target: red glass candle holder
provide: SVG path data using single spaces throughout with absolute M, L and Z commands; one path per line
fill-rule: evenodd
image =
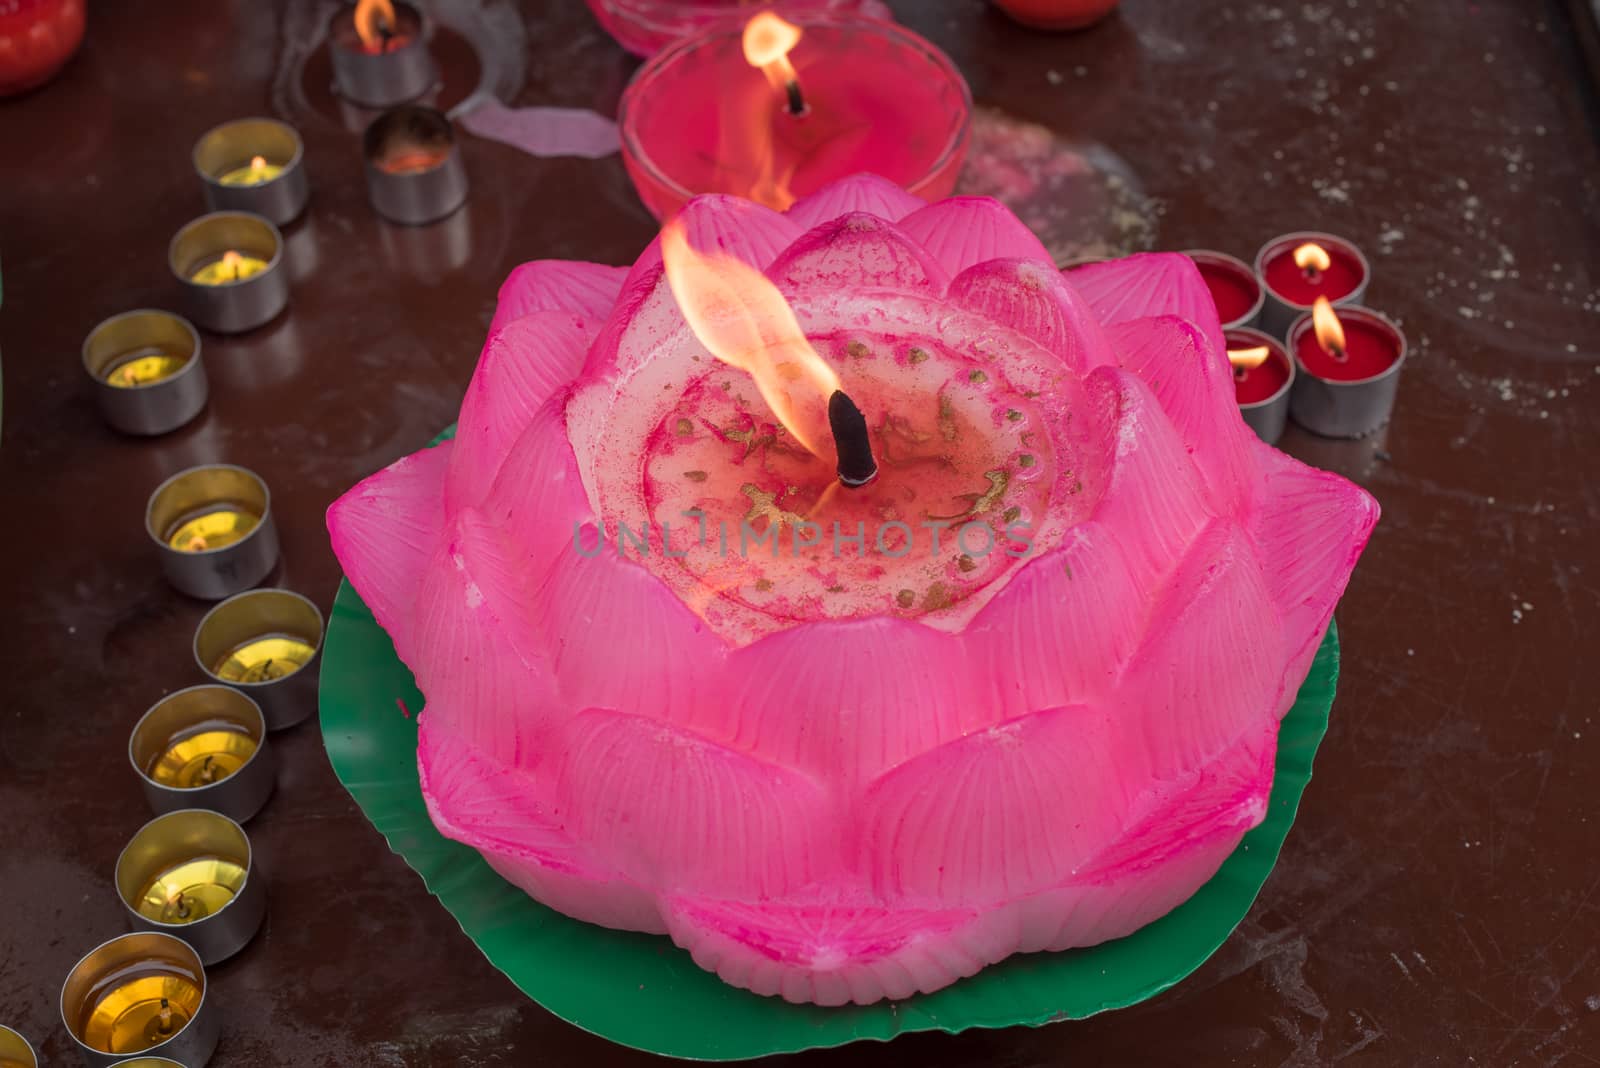
M 1254 327 L 1259 320 L 1265 298 L 1263 288 L 1251 267 L 1235 257 L 1211 250 L 1191 250 L 1186 253 L 1195 263 L 1212 296 L 1222 325 L 1225 329 L 1233 327 Z
M 623 96 L 618 117 L 624 162 L 644 204 L 658 219 L 670 217 L 694 194 L 733 193 L 781 208 L 839 178 L 862 172 L 878 174 L 931 201 L 950 194 L 966 154 L 970 133 L 971 95 L 966 83 L 949 58 L 921 37 L 895 24 L 828 13 L 807 13 L 793 18 L 804 34 L 789 55 L 805 98 L 805 113 L 793 115 L 762 73 L 743 58 L 741 21 L 721 23 L 663 49 L 637 72 Z
M 1262 246 L 1255 259 L 1255 272 L 1266 295 L 1259 322 L 1260 328 L 1281 338 L 1299 317 L 1309 311 L 1318 297 L 1325 297 L 1335 306 L 1361 304 L 1371 273 L 1369 261 L 1355 245 L 1332 234 L 1308 231 L 1281 235 Z M 1330 262 L 1326 269 L 1308 270 L 1296 265 L 1295 250 L 1306 244 L 1315 244 L 1327 253 Z
M 1304 315 L 1291 326 L 1285 345 L 1295 358 L 1298 373 L 1291 391 L 1290 414 L 1296 423 L 1324 437 L 1359 439 L 1388 423 L 1398 388 L 1399 375 L 1407 353 L 1406 338 L 1397 325 L 1384 316 L 1367 308 L 1347 306 L 1335 310 L 1345 336 L 1342 360 L 1317 339 L 1312 314 Z
M 1229 351 L 1264 347 L 1268 349 L 1267 359 L 1256 367 L 1247 369 L 1236 368 L 1234 373 L 1236 397 L 1243 420 L 1266 444 L 1276 444 L 1284 431 L 1289 411 L 1291 390 L 1295 377 L 1294 363 L 1282 343 L 1261 331 L 1249 328 L 1238 327 L 1225 330 L 1226 345 Z
M 604 29 L 623 47 L 634 54 L 648 57 L 669 43 L 719 21 L 732 19 L 741 24 L 753 11 L 749 0 L 587 0 L 588 5 Z M 888 9 L 878 0 L 783 0 L 777 6 L 781 14 L 791 18 L 796 12 L 829 10 L 860 11 L 879 17 L 889 17 Z
M 84 0 L 8 0 L 0 3 L 0 97 L 19 93 L 42 84 L 54 76 L 79 48 L 84 34 L 86 17 Z
M 1032 28 L 1053 31 L 1082 29 L 1092 25 L 1109 15 L 1118 6 L 1119 0 L 994 0 L 995 4 L 1016 21 Z

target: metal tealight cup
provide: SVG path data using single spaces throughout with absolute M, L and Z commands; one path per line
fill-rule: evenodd
M 289 590 L 271 588 L 247 591 L 222 602 L 210 610 L 197 627 L 193 648 L 197 663 L 210 679 L 245 693 L 261 707 L 269 730 L 278 730 L 295 725 L 310 715 L 316 707 L 318 664 L 324 629 L 323 615 L 311 600 Z M 218 674 L 218 667 L 236 651 L 249 643 L 272 636 L 287 636 L 305 643 L 313 650 L 305 663 L 289 674 L 260 681 L 235 681 Z
M 304 150 L 300 136 L 291 125 L 271 118 L 246 118 L 223 123 L 211 129 L 197 141 L 191 157 L 202 183 L 207 204 L 212 211 L 250 211 L 280 226 L 295 220 L 304 210 L 310 191 L 303 162 Z M 229 184 L 222 181 L 224 175 L 245 167 L 257 156 L 281 170 L 269 179 L 252 184 Z
M 235 954 L 253 938 L 264 919 L 266 906 L 265 880 L 254 863 L 248 836 L 236 822 L 216 812 L 189 808 L 168 813 L 147 822 L 130 840 L 116 862 L 115 879 L 116 888 L 135 930 L 157 931 L 174 936 L 191 946 L 205 965 L 215 964 Z M 187 922 L 167 922 L 149 917 L 138 908 L 145 890 L 163 873 L 181 864 L 218 857 L 243 870 L 243 878 L 233 890 L 231 898 L 216 910 Z
M 160 553 L 164 573 L 171 584 L 185 594 L 202 599 L 218 600 L 251 588 L 268 575 L 278 559 L 279 544 L 270 506 L 270 494 L 264 481 L 252 471 L 235 465 L 215 464 L 189 468 L 170 477 L 153 491 L 146 508 L 146 530 Z M 194 550 L 174 547 L 170 542 L 174 529 L 190 518 L 218 508 L 231 508 L 257 518 L 255 526 L 239 540 L 219 547 Z
M 129 739 L 129 757 L 152 810 L 158 814 L 187 809 L 207 809 L 243 823 L 259 812 L 275 788 L 275 760 L 268 743 L 266 719 L 258 705 L 248 696 L 229 686 L 206 684 L 182 689 L 156 702 L 137 722 Z M 252 741 L 254 749 L 238 768 L 224 777 L 203 785 L 184 787 L 161 781 L 153 774 L 154 765 L 171 747 L 175 740 L 209 727 L 238 732 Z
M 85 339 L 82 350 L 83 367 L 91 381 L 97 404 L 108 425 L 123 433 L 148 436 L 167 433 L 188 423 L 204 409 L 208 396 L 208 382 L 201 356 L 201 342 L 191 323 L 176 315 L 155 309 L 141 309 L 115 315 L 100 322 Z M 114 385 L 108 377 L 145 355 L 182 359 L 182 365 L 166 376 L 141 385 Z
M 220 1035 L 219 1017 L 211 999 L 203 962 L 193 948 L 182 940 L 160 932 L 137 932 L 110 939 L 86 954 L 69 972 L 60 994 L 60 1011 L 63 1024 L 88 1068 L 107 1068 L 128 1059 L 131 1054 L 166 1057 L 190 1068 L 204 1068 L 214 1051 Z M 141 970 L 172 977 L 199 991 L 193 1012 L 168 1036 L 142 1049 L 116 1051 L 90 1042 L 86 1024 L 92 1005 L 119 978 Z
M 376 213 L 393 222 L 409 225 L 427 224 L 451 214 L 465 202 L 468 190 L 467 176 L 451 122 L 440 110 L 416 105 L 404 105 L 383 113 L 368 126 L 362 137 L 369 199 Z
M 181 287 L 189 317 L 205 329 L 226 334 L 247 332 L 268 322 L 282 311 L 289 301 L 288 276 L 282 265 L 283 239 L 277 227 L 263 216 L 243 211 L 218 211 L 195 219 L 176 232 L 169 246 L 169 268 Z M 261 260 L 266 264 L 259 272 L 225 284 L 206 284 L 196 280 L 197 271 L 231 252 Z

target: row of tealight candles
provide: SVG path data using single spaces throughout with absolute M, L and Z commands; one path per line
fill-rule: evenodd
M 1257 253 L 1253 267 L 1225 253 L 1203 250 L 1189 252 L 1213 296 L 1222 324 L 1242 416 L 1263 440 L 1273 444 L 1281 436 L 1288 418 L 1316 434 L 1337 438 L 1360 438 L 1372 433 L 1389 421 L 1407 348 L 1405 335 L 1391 319 L 1362 306 L 1371 272 L 1367 259 L 1354 244 L 1325 232 L 1296 232 L 1271 239 Z
M 127 755 L 155 817 L 133 835 L 114 864 L 112 880 L 133 930 L 91 949 L 70 971 L 60 993 L 60 1014 L 85 1063 L 93 1068 L 202 1068 L 219 1041 L 219 1015 L 207 992 L 206 968 L 232 957 L 254 937 L 266 915 L 266 884 L 242 824 L 258 813 L 272 793 L 276 774 L 268 734 L 305 720 L 315 705 L 315 668 L 324 630 L 322 614 L 309 599 L 283 588 L 253 588 L 278 562 L 278 544 L 265 482 L 244 468 L 214 463 L 180 472 L 153 491 L 146 508 L 146 530 L 160 548 L 164 572 L 172 585 L 192 596 L 221 600 L 199 621 L 191 649 L 207 682 L 162 697 L 135 723 Z M 0 1027 L 0 1065 L 8 1068 L 7 1035 L 25 1049 L 23 1038 Z M 17 1055 L 15 1063 L 29 1068 L 34 1062 Z
M 127 751 L 155 817 L 133 836 L 114 865 L 113 880 L 134 931 L 98 945 L 72 968 L 60 992 L 60 1014 L 85 1063 L 93 1068 L 202 1068 L 218 1043 L 219 1023 L 204 969 L 234 955 L 252 939 L 265 917 L 266 885 L 243 827 L 273 792 L 275 772 L 267 734 L 303 721 L 315 705 L 315 660 L 323 637 L 323 617 L 311 601 L 287 589 L 255 588 L 277 564 L 279 549 L 267 485 L 241 466 L 209 464 L 179 472 L 157 487 L 147 502 L 145 522 L 170 583 L 189 596 L 219 601 L 199 623 L 192 654 L 209 681 L 163 697 L 137 721 Z M 84 342 L 83 361 L 102 413 L 112 428 L 134 435 L 161 435 L 185 425 L 204 408 L 209 393 L 195 326 L 224 335 L 252 330 L 273 320 L 289 303 L 282 227 L 303 215 L 309 194 L 301 137 L 289 124 L 257 117 L 225 123 L 201 137 L 192 155 L 211 212 L 187 224 L 172 238 L 167 258 L 190 318 L 148 308 L 113 316 L 97 326 Z M 380 217 L 416 226 L 444 218 L 465 202 L 467 179 L 449 119 L 436 109 L 405 103 L 434 84 L 425 18 L 409 4 L 364 0 L 332 14 L 327 40 L 340 93 L 359 106 L 389 107 L 366 127 L 363 139 L 369 200 Z M 0 1068 L 35 1068 L 38 1059 L 21 1034 L 0 1025 Z
M 274 119 L 254 118 L 227 122 L 206 133 L 195 145 L 192 158 L 211 211 L 180 228 L 168 247 L 168 267 L 178 284 L 187 318 L 161 310 L 141 309 L 112 316 L 94 328 L 83 343 L 82 362 L 105 420 L 118 431 L 139 435 L 161 435 L 185 425 L 205 407 L 209 391 L 195 324 L 218 334 L 241 334 L 270 322 L 288 305 L 289 291 L 281 227 L 303 214 L 309 195 L 302 140 L 292 126 Z M 466 174 L 449 119 L 439 111 L 419 105 L 403 105 L 384 112 L 368 126 L 363 137 L 369 198 L 377 213 L 393 222 L 420 226 L 455 212 L 467 195 Z

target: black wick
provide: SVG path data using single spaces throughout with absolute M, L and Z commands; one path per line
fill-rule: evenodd
M 787 109 L 790 115 L 797 117 L 804 115 L 808 109 L 798 79 L 788 79 L 785 86 L 787 97 Z
M 842 391 L 834 391 L 829 399 L 828 412 L 830 427 L 835 442 L 838 459 L 837 469 L 840 482 L 848 488 L 857 488 L 870 483 L 877 475 L 878 469 L 871 447 L 865 417 L 855 403 Z

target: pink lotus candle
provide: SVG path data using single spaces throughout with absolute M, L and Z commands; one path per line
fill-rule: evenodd
M 790 23 L 764 12 L 743 26 L 722 22 L 663 50 L 640 69 L 623 95 L 618 118 L 624 161 L 644 204 L 658 218 L 668 218 L 693 195 L 714 192 L 735 193 L 779 209 L 845 175 L 871 171 L 925 197 L 942 197 L 951 192 L 967 150 L 971 101 L 967 85 L 949 59 L 922 38 L 892 23 L 810 12 L 796 14 Z
M 507 282 L 453 441 L 410 457 L 362 482 L 329 509 L 334 551 L 428 696 L 418 733 L 421 783 L 434 823 L 547 906 L 598 924 L 667 934 L 729 983 L 796 1001 L 839 1005 L 934 990 L 1014 952 L 1088 945 L 1133 931 L 1192 895 L 1265 812 L 1277 732 L 1378 511 L 1364 491 L 1267 448 L 1241 423 L 1214 305 L 1190 260 L 1149 254 L 1058 273 L 1033 235 L 994 200 L 964 197 L 930 204 L 866 176 L 827 186 L 782 213 L 726 195 L 696 198 L 630 270 L 545 260 L 521 266 Z

